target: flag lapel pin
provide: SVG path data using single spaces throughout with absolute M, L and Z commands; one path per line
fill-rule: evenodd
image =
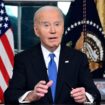
M 65 63 L 69 63 L 69 60 L 65 60 Z

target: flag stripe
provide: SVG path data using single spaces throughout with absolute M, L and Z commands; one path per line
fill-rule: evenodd
M 13 33 L 11 28 L 7 30 L 6 33 L 7 39 L 9 40 L 10 46 L 11 46 L 13 55 L 14 55 L 14 43 L 13 39 L 14 41 L 13 37 Z
M 4 65 L 3 64 L 2 59 L 1 61 L 1 56 L 0 58 L 0 66 L 1 72 L 5 80 L 7 85 L 8 85 L 8 81 L 10 78 L 6 69 Z
M 0 88 L 0 102 L 1 104 L 4 100 L 3 99 L 3 91 L 1 87 Z
M 0 53 L 2 61 L 10 77 L 12 76 L 12 71 L 13 67 L 10 62 L 10 59 L 8 58 L 6 50 L 5 50 L 3 45 L 0 39 L 0 49 L 3 49 L 1 50 L 0 51 Z
M 7 86 L 6 82 L 5 81 L 1 72 L 0 70 L 0 86 L 3 92 L 6 90 Z
M 3 46 L 4 46 L 9 58 L 12 65 L 13 67 L 13 59 L 14 55 L 11 47 L 9 42 L 7 38 L 7 35 L 6 34 L 2 36 L 1 39 Z

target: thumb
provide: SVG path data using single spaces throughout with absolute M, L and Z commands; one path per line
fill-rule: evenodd
M 51 79 L 47 84 L 48 88 L 52 86 L 53 82 Z

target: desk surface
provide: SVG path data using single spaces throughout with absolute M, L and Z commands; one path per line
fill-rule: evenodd
M 28 104 L 30 103 L 26 104 L 1 104 L 0 102 L 0 105 L 36 105 L 34 104 Z M 94 103 L 90 104 L 92 103 L 87 103 L 83 105 L 97 105 L 97 104 Z M 99 104 L 98 105 L 105 105 L 105 101 L 103 102 L 102 102 Z M 57 105 L 68 105 L 66 104 L 54 104 Z M 43 104 L 46 105 L 52 105 L 50 104 Z M 42 103 L 41 105 L 43 105 Z M 69 103 L 69 105 L 70 105 L 70 104 Z
M 97 105 L 95 103 L 91 104 L 92 103 L 87 103 L 83 105 Z M 102 102 L 98 105 L 105 105 L 105 102 Z

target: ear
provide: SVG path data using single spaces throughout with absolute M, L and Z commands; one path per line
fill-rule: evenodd
M 37 37 L 39 37 L 38 32 L 37 26 L 34 24 L 34 31 Z

